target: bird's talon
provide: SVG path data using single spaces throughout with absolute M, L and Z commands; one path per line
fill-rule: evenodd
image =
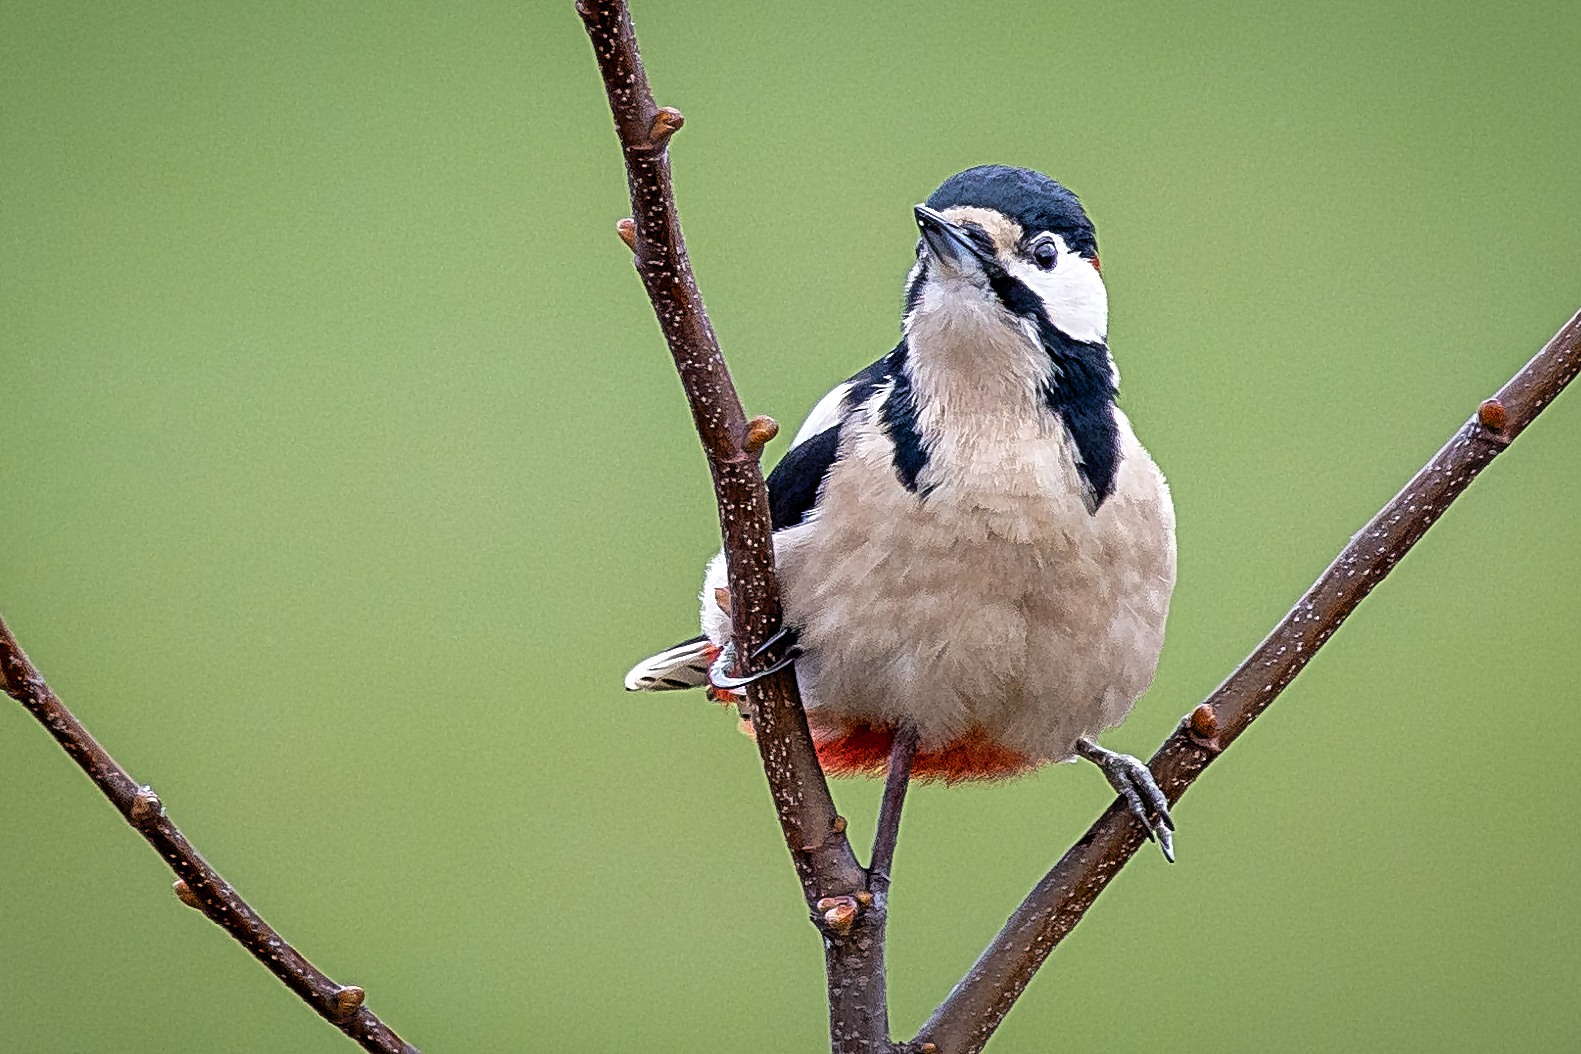
M 754 673 L 742 676 L 735 676 L 726 672 L 734 665 L 734 651 L 733 644 L 728 644 L 710 669 L 710 683 L 717 689 L 733 692 L 791 666 L 801 655 L 801 650 L 793 645 L 781 659 L 764 669 Z
M 794 646 L 797 636 L 797 632 L 789 626 L 782 626 L 780 630 L 772 635 L 752 653 L 751 658 L 756 659 L 764 656 L 780 643 L 787 643 Z
M 1167 861 L 1174 863 L 1172 835 L 1175 827 L 1166 798 L 1146 765 L 1137 758 L 1105 749 L 1090 740 L 1077 741 L 1076 752 L 1099 766 L 1112 786 L 1125 800 L 1129 812 L 1141 822 L 1148 839 L 1158 844 Z

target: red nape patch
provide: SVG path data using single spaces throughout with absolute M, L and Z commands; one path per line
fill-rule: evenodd
M 1038 761 L 1023 754 L 992 743 L 981 728 L 973 728 L 964 736 L 937 749 L 919 752 L 913 766 L 912 779 L 921 782 L 941 781 L 951 784 L 967 781 L 995 781 L 1022 775 L 1038 767 Z M 814 727 L 814 736 L 819 759 L 827 773 L 834 776 L 884 776 L 894 736 L 894 729 L 857 723 L 834 728 Z
M 1101 265 L 1098 257 L 1094 256 L 1090 261 L 1091 264 L 1097 272 L 1101 275 Z

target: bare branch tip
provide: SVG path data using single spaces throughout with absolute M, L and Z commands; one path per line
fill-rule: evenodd
M 779 424 L 771 417 L 759 415 L 749 420 L 745 445 L 745 452 L 754 457 L 759 456 L 765 445 L 776 437 L 779 431 Z
M 333 1009 L 337 1017 L 342 1020 L 351 1016 L 361 1007 L 365 999 L 365 993 L 363 989 L 354 985 L 348 985 L 340 988 L 333 998 Z
M 674 133 L 684 125 L 685 117 L 679 110 L 672 107 L 664 107 L 659 109 L 650 128 L 649 139 L 654 147 L 663 148 Z
M 1507 419 L 1505 408 L 1500 400 L 1496 398 L 1491 398 L 1481 403 L 1478 410 L 1478 420 L 1482 427 L 1493 432 L 1502 432 Z
M 145 785 L 141 787 L 134 797 L 130 809 L 130 818 L 133 823 L 140 825 L 152 822 L 163 816 L 163 808 L 159 797 L 152 791 L 151 787 Z
M 616 232 L 629 249 L 636 251 L 636 228 L 633 218 L 627 217 L 618 221 L 616 225 Z
M 197 895 L 184 880 L 178 879 L 172 885 L 173 891 L 181 902 L 196 910 L 202 910 L 202 905 Z

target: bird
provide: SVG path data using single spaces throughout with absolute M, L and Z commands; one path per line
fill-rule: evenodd
M 950 176 L 913 212 L 920 235 L 904 291 L 900 341 L 888 354 L 836 386 L 815 405 L 766 481 L 788 648 L 771 670 L 793 662 L 820 762 L 831 775 L 882 775 L 901 733 L 917 741 L 910 779 L 950 783 L 1007 779 L 1080 756 L 1096 763 L 1171 862 L 1173 823 L 1164 796 L 1142 761 L 1097 745 L 1097 735 L 1120 724 L 1154 678 L 1176 575 L 1175 519 L 1169 486 L 1116 403 L 1120 379 L 1108 346 L 1108 304 L 1093 224 L 1074 192 L 1040 171 L 984 164 Z M 719 701 L 738 701 L 748 677 L 736 677 L 723 552 L 707 565 L 701 595 L 700 634 L 638 663 L 624 678 L 628 691 L 704 688 Z

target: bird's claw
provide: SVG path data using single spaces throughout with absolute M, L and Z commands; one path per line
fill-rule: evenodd
M 784 657 L 767 668 L 745 676 L 728 676 L 717 673 L 710 673 L 711 682 L 716 688 L 733 691 L 778 672 L 794 664 L 801 654 L 799 649 L 792 648 Z
M 748 675 L 736 676 L 730 672 L 735 664 L 735 650 L 733 641 L 727 642 L 710 668 L 709 676 L 710 682 L 714 687 L 725 691 L 736 692 L 747 685 L 791 666 L 802 655 L 795 643 L 797 633 L 789 627 L 783 627 L 752 652 L 751 659 L 760 659 L 781 643 L 790 642 L 783 656 L 764 669 Z
M 751 658 L 756 659 L 763 657 L 781 644 L 787 644 L 787 658 L 792 650 L 799 654 L 799 650 L 795 647 L 798 634 L 792 627 L 782 625 L 780 629 L 766 640 L 752 653 Z
M 1167 861 L 1175 862 L 1172 839 L 1175 826 L 1168 809 L 1168 801 L 1146 765 L 1135 757 L 1105 749 L 1089 740 L 1079 740 L 1076 746 L 1077 752 L 1099 766 L 1112 786 L 1126 802 L 1129 810 L 1142 824 L 1149 840 L 1157 842 Z

